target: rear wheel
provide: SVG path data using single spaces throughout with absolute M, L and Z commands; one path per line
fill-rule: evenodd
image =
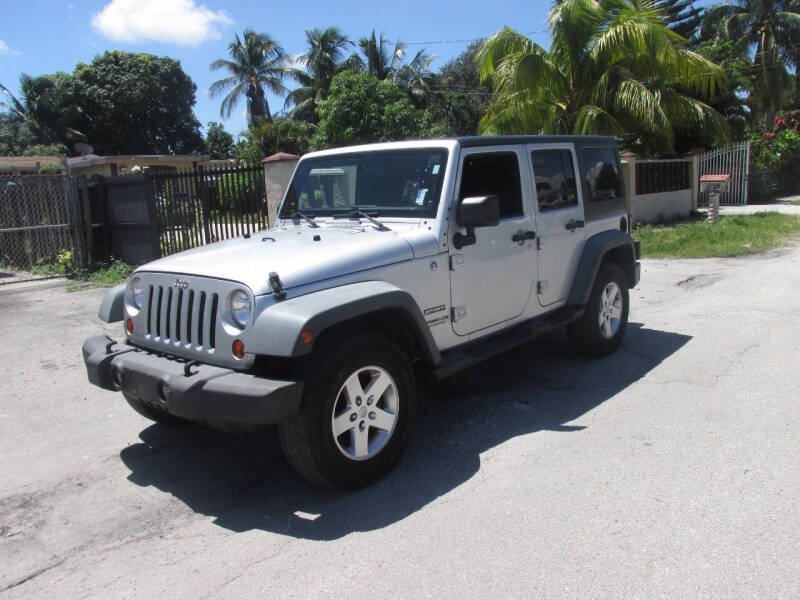
M 407 356 L 392 340 L 376 334 L 361 334 L 321 344 L 311 357 L 298 366 L 304 385 L 303 397 L 297 414 L 279 426 L 279 437 L 286 458 L 299 473 L 314 483 L 335 489 L 357 489 L 385 475 L 399 458 L 407 443 L 417 407 L 413 369 Z
M 629 307 L 629 295 L 625 273 L 614 263 L 603 263 L 598 273 L 583 317 L 567 325 L 567 332 L 571 343 L 578 352 L 587 356 L 598 357 L 607 355 L 615 351 L 621 343 L 627 326 Z

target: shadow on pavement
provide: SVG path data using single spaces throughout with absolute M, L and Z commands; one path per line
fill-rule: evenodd
M 416 425 L 409 448 L 394 471 L 384 479 L 360 491 L 349 493 L 330 492 L 311 485 L 294 473 L 283 458 L 273 430 L 259 436 L 234 437 L 201 427 L 171 428 L 156 424 L 140 432 L 141 442 L 121 451 L 122 462 L 131 470 L 129 480 L 139 486 L 153 486 L 178 498 L 195 512 L 215 517 L 215 524 L 233 531 L 260 529 L 291 536 L 319 540 L 336 539 L 355 531 L 375 530 L 401 520 L 473 477 L 480 469 L 480 454 L 516 436 L 547 430 L 570 433 L 584 428 L 568 424 L 639 380 L 689 341 L 689 336 L 649 329 L 631 322 L 623 346 L 615 355 L 599 360 L 584 360 L 571 352 L 565 334 L 544 337 L 476 367 L 447 384 L 447 391 L 429 394 Z

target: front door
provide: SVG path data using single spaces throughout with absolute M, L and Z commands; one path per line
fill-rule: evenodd
M 451 299 L 453 307 L 452 326 L 457 335 L 466 335 L 519 316 L 525 310 L 536 275 L 536 253 L 535 240 L 524 239 L 524 233 L 535 231 L 528 169 L 523 145 L 466 149 L 461 154 L 457 192 L 453 205 L 451 236 L 461 229 L 455 223 L 458 200 L 468 197 L 498 195 L 500 206 L 500 221 L 498 226 L 475 228 L 476 243 L 459 249 L 451 246 Z
M 528 145 L 526 149 L 531 164 L 536 195 L 536 213 L 538 245 L 538 273 L 537 295 L 540 306 L 546 306 L 565 299 L 569 292 L 585 240 L 584 214 L 575 151 L 571 145 Z

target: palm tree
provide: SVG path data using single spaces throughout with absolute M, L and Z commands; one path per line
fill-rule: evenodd
M 800 38 L 800 3 L 796 0 L 735 0 L 735 2 L 722 4 L 709 9 L 709 20 L 720 19 L 725 32 L 731 40 L 745 42 L 754 50 L 753 65 L 758 77 L 752 91 L 753 102 L 763 113 L 765 127 L 769 129 L 773 122 L 775 114 L 782 106 L 789 76 L 786 66 L 793 65 L 796 71 L 800 64 L 797 48 L 797 43 Z
M 351 57 L 342 61 L 344 52 L 354 44 L 336 27 L 330 27 L 322 31 L 315 28 L 306 31 L 307 51 L 297 58 L 305 66 L 305 70 L 291 69 L 289 74 L 301 85 L 287 94 L 286 106 L 294 105 L 291 116 L 299 120 L 312 122 L 316 121 L 316 106 L 327 97 L 332 79 L 337 73 L 346 68 L 358 68 L 360 64 Z
M 231 60 L 219 59 L 211 63 L 210 68 L 214 71 L 222 70 L 228 72 L 229 76 L 214 82 L 209 89 L 212 98 L 228 92 L 221 103 L 220 116 L 227 119 L 242 97 L 246 98 L 248 119 L 250 123 L 257 119 L 263 119 L 267 122 L 272 122 L 272 116 L 270 112 L 265 90 L 277 95 L 285 94 L 287 90 L 282 82 L 287 74 L 287 56 L 283 48 L 268 35 L 247 29 L 240 39 L 237 33 L 227 49 Z
M 393 76 L 400 67 L 405 53 L 405 45 L 399 41 L 395 43 L 393 51 L 388 50 L 391 43 L 381 34 L 377 39 L 374 29 L 369 38 L 364 37 L 359 40 L 359 47 L 365 60 L 362 64 L 368 73 L 380 80 L 384 80 Z
M 434 75 L 429 68 L 437 56 L 428 54 L 422 48 L 409 63 L 402 64 L 394 71 L 393 80 L 396 85 L 406 93 L 414 104 L 419 107 L 428 104 L 432 93 L 430 87 L 430 83 Z
M 690 94 L 711 98 L 724 88 L 724 73 L 717 65 L 688 49 L 685 40 L 666 26 L 663 11 L 650 0 L 558 0 L 548 15 L 548 23 L 553 42 L 549 51 L 509 28 L 501 30 L 488 39 L 476 57 L 482 81 L 493 77 L 494 95 L 481 124 L 481 132 L 516 133 L 634 134 L 644 151 L 673 152 L 674 128 L 678 126 L 705 128 L 722 137 L 727 136 L 727 125 L 722 117 L 707 104 L 694 98 Z

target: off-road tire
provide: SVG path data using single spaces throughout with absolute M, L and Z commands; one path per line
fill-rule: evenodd
M 138 413 L 148 419 L 159 423 L 176 426 L 188 424 L 189 421 L 180 417 L 171 414 L 157 408 L 149 405 L 123 392 L 123 395 L 130 406 Z
M 303 394 L 297 414 L 279 426 L 278 434 L 285 457 L 294 469 L 309 481 L 328 488 L 344 490 L 358 489 L 380 478 L 390 471 L 406 447 L 417 409 L 416 385 L 412 365 L 407 355 L 390 338 L 370 333 L 341 335 L 333 339 L 321 340 L 311 356 L 296 365 L 294 374 L 305 382 Z M 332 417 L 339 393 L 346 380 L 359 370 L 368 366 L 383 369 L 394 381 L 397 393 L 397 407 L 394 427 L 385 444 L 373 457 L 362 460 L 349 459 L 340 451 L 333 433 Z
M 567 326 L 567 333 L 572 346 L 578 353 L 590 357 L 601 357 L 613 353 L 620 345 L 623 340 L 628 321 L 629 305 L 629 296 L 627 282 L 625 275 L 621 268 L 612 263 L 603 262 L 599 270 L 584 315 Z M 617 330 L 610 339 L 601 332 L 600 317 L 603 310 L 603 302 L 602 295 L 604 291 L 611 283 L 615 283 L 619 289 L 622 301 L 622 312 Z

